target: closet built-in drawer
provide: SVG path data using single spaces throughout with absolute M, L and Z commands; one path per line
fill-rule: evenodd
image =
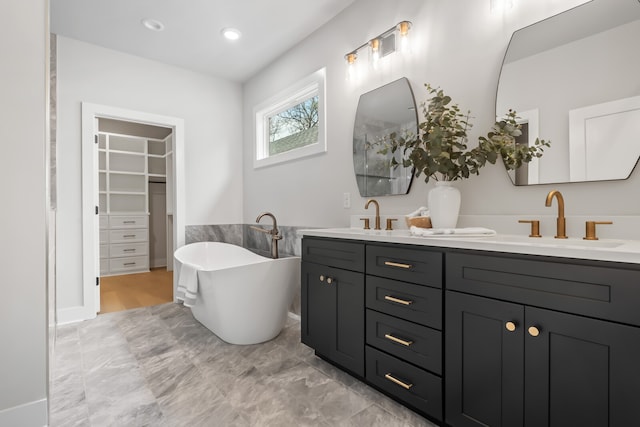
M 421 248 L 412 248 L 393 246 L 387 246 L 367 245 L 366 250 L 366 273 L 372 275 L 383 277 L 424 285 L 435 287 L 442 287 L 443 256 L 441 252 L 432 251 Z
M 440 331 L 370 310 L 366 310 L 366 343 L 399 358 L 435 373 L 441 376 L 442 370 L 442 335 Z
M 109 222 L 108 216 L 104 215 L 100 215 L 99 218 L 99 227 L 100 229 L 104 229 L 108 228 Z
M 366 379 L 371 383 L 392 395 L 416 409 L 437 419 L 442 421 L 442 378 L 366 345 Z
M 109 245 L 107 244 L 100 244 L 100 258 L 103 259 L 108 258 L 109 256 Z
M 109 239 L 110 243 L 139 242 L 148 241 L 148 229 L 132 229 L 130 230 L 111 230 L 109 234 Z
M 104 275 L 109 273 L 109 260 L 105 258 L 104 259 L 100 259 L 100 275 Z
M 142 228 L 148 226 L 148 215 L 117 216 L 111 215 L 109 217 L 109 226 L 111 229 L 120 228 Z
M 305 261 L 360 272 L 364 271 L 364 246 L 362 243 L 348 242 L 326 239 L 320 239 L 305 237 L 302 240 L 302 256 Z
M 112 244 L 110 245 L 109 252 L 111 257 L 135 256 L 144 255 L 148 255 L 148 243 L 134 243 Z
M 109 261 L 110 272 L 133 271 L 144 270 L 148 270 L 149 266 L 147 256 L 136 256 L 134 257 L 112 258 Z
M 582 264 L 575 260 L 543 260 L 539 258 L 509 255 L 499 256 L 464 253 L 452 253 L 447 255 L 447 290 L 453 290 L 577 314 L 595 317 L 640 326 L 640 268 L 636 265 L 628 265 L 601 262 L 599 266 Z
M 442 323 L 442 289 L 434 288 L 393 280 L 371 276 L 366 276 L 366 307 L 372 309 L 440 330 Z
M 109 231 L 107 230 L 100 230 L 99 233 L 99 238 L 101 243 L 108 243 L 109 233 Z

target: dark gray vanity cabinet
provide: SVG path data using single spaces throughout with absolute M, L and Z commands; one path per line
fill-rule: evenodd
M 301 335 L 302 342 L 311 347 L 320 355 L 361 377 L 365 376 L 364 367 L 364 245 L 357 243 L 304 238 L 303 243 L 303 253 L 301 289 Z
M 493 256 L 465 253 L 448 253 L 447 258 L 446 327 L 446 422 L 452 426 L 626 426 L 638 424 L 637 405 L 640 400 L 640 288 L 640 270 L 611 263 L 592 263 L 569 260 L 540 260 L 533 257 Z
M 395 245 L 372 245 L 366 244 L 366 377 L 367 381 L 422 413 L 438 420 L 442 420 L 443 411 L 442 386 L 442 269 L 443 254 L 439 251 Z
M 363 242 L 304 237 L 302 243 L 302 342 L 313 348 L 318 355 L 361 377 L 367 382 L 416 410 L 436 420 L 443 420 L 442 344 L 442 252 L 403 245 L 370 244 Z

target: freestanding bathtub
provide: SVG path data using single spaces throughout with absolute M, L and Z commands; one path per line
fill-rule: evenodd
M 278 335 L 283 328 L 294 293 L 300 282 L 300 257 L 292 257 L 273 259 L 261 256 L 239 246 L 218 242 L 199 242 L 186 245 L 176 250 L 174 256 L 178 273 L 178 283 L 181 283 L 181 274 L 197 274 L 197 290 L 195 302 L 191 308 L 193 314 L 196 319 L 224 341 L 234 344 L 254 344 L 270 340 Z

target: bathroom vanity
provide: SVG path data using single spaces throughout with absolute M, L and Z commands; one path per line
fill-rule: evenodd
M 590 247 L 580 240 L 531 244 L 518 236 L 499 236 L 483 238 L 428 238 L 410 237 L 407 230 L 373 232 L 351 229 L 303 230 L 302 257 L 302 342 L 315 349 L 317 355 L 329 361 L 423 415 L 445 426 L 544 426 L 548 425 L 627 426 L 637 421 L 635 406 L 640 398 L 640 253 L 637 243 L 599 241 Z

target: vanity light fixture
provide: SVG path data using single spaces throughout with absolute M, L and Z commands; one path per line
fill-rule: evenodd
M 241 36 L 241 32 L 238 30 L 234 28 L 225 28 L 221 30 L 221 34 L 228 40 L 234 41 L 239 39 Z
M 382 41 L 378 38 L 376 38 L 369 41 L 370 55 L 370 60 L 371 66 L 375 69 L 377 69 L 380 58 L 381 53 L 380 51 L 381 45 L 380 41 Z
M 163 31 L 165 27 L 163 23 L 157 20 L 149 18 L 146 18 L 141 20 L 141 24 L 146 28 L 152 31 L 154 31 L 158 32 Z
M 347 62 L 347 80 L 355 80 L 356 76 L 356 65 L 357 53 L 353 52 L 346 55 L 345 54 L 345 58 Z
M 412 25 L 411 21 L 401 21 L 401 22 L 359 46 L 353 50 L 347 53 L 344 57 L 347 63 L 347 79 L 353 79 L 355 76 L 356 61 L 358 57 L 358 53 L 361 49 L 369 47 L 369 59 L 371 67 L 375 69 L 378 65 L 381 58 L 399 50 L 405 52 L 409 52 L 409 44 L 408 35 Z M 399 38 L 399 46 L 397 45 L 396 38 Z
M 401 21 L 397 26 L 399 37 L 399 46 L 400 44 L 399 50 L 404 53 L 408 53 L 410 49 L 408 33 L 412 25 L 410 21 Z

